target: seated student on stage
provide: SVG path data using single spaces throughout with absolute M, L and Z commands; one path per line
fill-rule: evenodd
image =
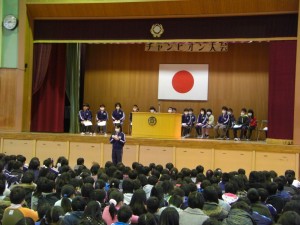
M 214 128 L 215 132 L 215 137 L 219 139 L 224 139 L 226 137 L 226 133 L 229 121 L 229 117 L 227 113 L 228 109 L 226 106 L 223 106 L 222 109 L 222 114 L 219 116 L 218 121 Z
M 84 104 L 83 105 L 83 109 L 79 111 L 79 115 L 80 127 L 80 131 L 82 135 L 85 134 L 92 134 L 92 113 L 89 109 L 90 105 L 86 103 Z
M 101 104 L 98 112 L 97 113 L 96 118 L 97 122 L 96 127 L 96 131 L 94 134 L 96 134 L 96 133 L 97 131 L 97 133 L 106 135 L 106 130 L 108 118 L 108 114 L 106 110 L 105 109 L 105 105 L 103 104 Z
M 249 123 L 249 119 L 247 115 L 246 114 L 247 110 L 244 108 L 242 108 L 241 111 L 241 113 L 233 128 L 234 138 L 235 141 L 238 141 L 242 139 L 246 136 L 246 134 L 248 127 Z M 240 137 L 241 138 L 237 138 L 237 130 L 241 130 Z
M 188 124 L 189 128 L 189 136 L 191 132 L 191 131 L 193 128 L 196 121 L 196 117 L 193 112 L 193 110 L 194 109 L 190 108 L 188 110 L 188 115 L 190 116 L 190 120 Z
M 213 128 L 214 126 L 214 116 L 212 115 L 212 111 L 211 109 L 207 109 L 206 115 L 207 119 L 205 124 L 202 127 L 202 133 L 204 136 L 204 138 L 209 138 L 209 129 Z
M 196 130 L 197 134 L 197 138 L 204 138 L 204 134 L 202 134 L 202 129 L 203 125 L 205 125 L 207 120 L 206 111 L 204 108 L 201 108 L 200 113 L 197 119 L 197 121 L 195 125 Z
M 251 109 L 249 109 L 248 112 L 249 123 L 248 130 L 247 134 L 246 139 L 249 140 L 251 139 L 252 131 L 256 129 L 257 125 L 257 120 L 255 116 L 254 115 L 254 111 Z
M 157 112 L 154 106 L 152 106 L 149 108 L 149 112 L 152 113 L 156 113 Z
M 190 121 L 190 117 L 188 113 L 188 109 L 186 108 L 185 107 L 184 112 L 182 115 L 182 137 L 184 138 L 189 137 L 189 133 L 190 129 L 189 125 L 188 125 Z
M 232 108 L 228 108 L 228 109 L 227 113 L 229 117 L 228 128 L 226 134 L 226 140 L 230 140 L 229 130 L 232 129 L 235 123 L 235 118 L 233 113 L 233 109 Z
M 115 125 L 120 124 L 122 127 L 123 122 L 125 118 L 125 114 L 122 110 L 121 108 L 121 104 L 119 103 L 115 103 L 115 109 L 112 114 L 112 118 L 114 126 Z
M 173 107 L 169 107 L 167 111 L 169 113 L 173 113 Z
M 133 105 L 133 108 L 131 113 L 130 111 L 129 121 L 130 119 L 130 125 L 129 130 L 130 128 L 129 132 L 131 135 L 132 126 L 132 112 L 140 112 L 139 111 L 139 107 L 137 105 Z

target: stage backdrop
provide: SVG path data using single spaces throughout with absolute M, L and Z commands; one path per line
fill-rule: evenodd
M 242 107 L 251 108 L 253 109 L 258 119 L 267 119 L 268 112 L 268 99 L 269 43 L 264 42 L 262 43 L 249 43 L 229 44 L 229 48 L 228 52 L 199 53 L 183 52 L 144 52 L 145 46 L 141 44 L 92 44 L 87 46 L 86 69 L 84 88 L 84 101 L 89 103 L 94 116 L 101 103 L 105 104 L 109 114 L 113 110 L 115 102 L 121 102 L 126 114 L 124 127 L 126 132 L 128 127 L 129 114 L 134 104 L 138 105 L 141 111 L 148 111 L 150 106 L 158 108 L 165 112 L 169 106 L 176 107 L 178 112 L 182 112 L 184 108 L 189 107 L 194 108 L 195 114 L 198 114 L 201 107 L 213 109 L 213 114 L 218 115 L 221 113 L 221 107 L 225 105 L 233 108 L 235 115 L 238 116 Z M 158 90 L 159 64 L 209 64 L 208 101 L 162 100 L 158 100 Z M 110 125 L 109 129 L 111 129 L 111 120 Z

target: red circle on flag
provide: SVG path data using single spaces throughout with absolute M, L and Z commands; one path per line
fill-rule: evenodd
M 179 92 L 180 93 L 186 93 L 190 91 L 193 88 L 194 84 L 194 80 L 193 75 L 189 72 L 185 70 L 180 71 L 176 72 L 172 79 L 172 85 L 175 91 Z

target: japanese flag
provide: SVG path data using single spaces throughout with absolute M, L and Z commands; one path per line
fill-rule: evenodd
M 207 100 L 208 96 L 208 64 L 160 64 L 159 69 L 158 99 L 165 100 Z

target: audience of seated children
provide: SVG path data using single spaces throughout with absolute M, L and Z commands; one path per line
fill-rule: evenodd
M 56 164 L 57 174 L 52 172 L 49 167 L 29 167 L 28 171 L 23 174 L 19 184 L 11 185 L 9 197 L 5 193 L 7 177 L 3 174 L 5 168 L 10 169 L 14 156 L 8 156 L 0 155 L 0 167 L 2 171 L 0 178 L 0 191 L 2 195 L 0 200 L 0 219 L 4 225 L 23 224 L 25 220 L 29 222 L 37 221 L 37 225 L 82 224 L 92 225 L 117 224 L 151 224 L 155 225 L 184 224 L 245 224 L 270 225 L 275 223 L 282 224 L 298 224 L 300 209 L 300 185 L 295 176 L 295 172 L 287 169 L 284 175 L 279 176 L 273 171 L 250 171 L 248 180 L 245 169 L 239 169 L 238 171 L 224 172 L 219 168 L 213 170 L 209 169 L 205 171 L 203 166 L 199 165 L 194 168 L 184 168 L 178 171 L 171 162 L 164 166 L 151 163 L 147 167 L 135 161 L 130 168 L 120 163 L 116 165 L 108 161 L 103 168 L 98 164 L 94 163 L 90 169 L 83 167 L 82 160 L 78 160 L 80 165 L 77 172 L 73 171 L 68 164 L 68 160 L 64 157 L 59 157 Z M 32 206 L 28 205 L 25 188 L 29 185 L 36 188 L 32 198 Z M 38 170 L 38 177 L 34 182 L 34 174 L 30 168 Z M 40 161 L 37 157 L 32 161 Z

